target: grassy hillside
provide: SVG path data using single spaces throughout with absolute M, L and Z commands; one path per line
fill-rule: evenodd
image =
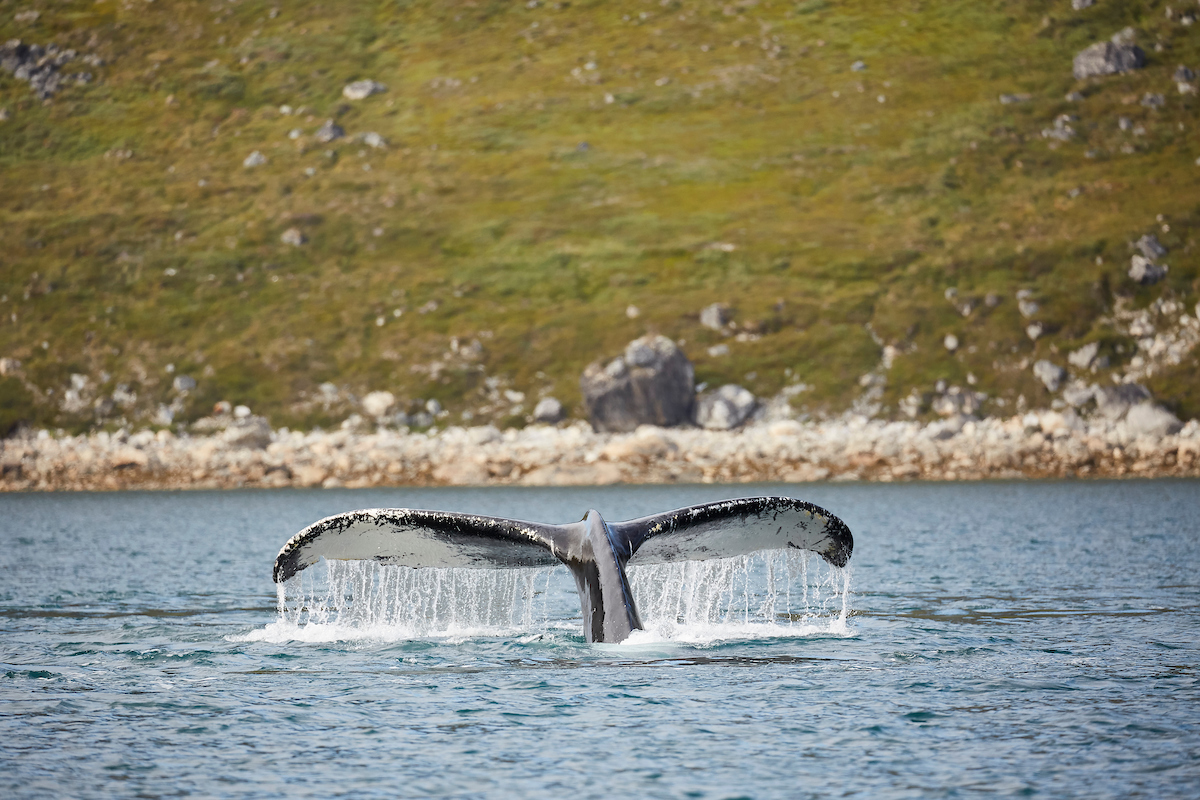
M 1172 76 L 1179 63 L 1200 71 L 1200 27 L 1166 16 L 1166 3 L 1104 1 L 1076 13 L 1068 0 L 713 2 L 185 2 L 181 0 L 0 2 L 0 35 L 100 56 L 90 84 L 69 86 L 44 103 L 22 81 L 0 72 L 0 293 L 0 355 L 21 360 L 20 376 L 1 385 L 6 414 L 74 428 L 95 422 L 94 410 L 61 410 L 73 374 L 86 376 L 85 405 L 123 385 L 136 396 L 106 418 L 146 416 L 175 397 L 167 365 L 198 380 L 175 421 L 198 418 L 224 398 L 296 427 L 335 422 L 346 408 L 321 401 L 318 386 L 327 380 L 354 394 L 385 388 L 411 404 L 436 397 L 452 415 L 519 425 L 538 395 L 551 392 L 582 416 L 577 379 L 584 365 L 650 330 L 681 340 L 703 382 L 737 381 L 763 396 L 800 381 L 813 387 L 793 400 L 815 414 L 848 408 L 888 343 L 900 351 L 887 375 L 883 415 L 914 389 L 928 395 L 939 380 L 988 393 L 985 413 L 1051 402 L 1027 365 L 1097 341 L 1118 373 L 1137 349 L 1108 317 L 1119 300 L 1134 309 L 1168 297 L 1192 309 L 1200 294 L 1198 96 L 1179 94 Z M 1130 75 L 1074 81 L 1072 56 L 1132 25 L 1149 63 Z M 1200 415 L 1200 375 L 1194 353 L 1148 382 L 1181 415 Z M 1169 248 L 1167 280 L 1144 289 L 1127 278 L 1131 241 L 1151 231 Z M 731 305 L 736 329 L 722 333 L 700 326 L 699 309 L 717 300 Z M 1045 334 L 1031 342 L 1014 296 L 1030 290 Z M 388 90 L 358 101 L 343 98 L 343 86 L 361 78 L 383 82 Z M 1077 135 L 1065 143 L 1040 135 L 1066 112 Z M 321 144 L 314 133 L 329 118 L 346 130 L 345 138 Z M 1164 108 L 1141 106 L 1144 93 L 1163 93 Z M 496 391 L 525 392 L 522 411 Z M 377 149 L 358 138 L 371 131 L 388 142 Z M 307 240 L 298 246 L 280 240 L 293 227 Z M 952 354 L 941 343 L 952 332 L 962 344 Z M 1122 115 L 1144 132 L 1121 131 Z M 266 164 L 242 166 L 258 150 Z M 1004 105 L 1000 94 L 1030 96 Z

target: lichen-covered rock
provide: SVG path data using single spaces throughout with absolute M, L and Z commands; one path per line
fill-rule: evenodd
M 757 404 L 756 398 L 749 390 L 734 384 L 728 384 L 709 394 L 704 396 L 697 402 L 695 420 L 698 426 L 711 430 L 728 430 L 738 427 L 750 416 Z
M 590 421 L 596 431 L 630 432 L 643 423 L 666 427 L 682 424 L 690 419 L 694 398 L 694 371 L 691 363 L 672 341 L 663 335 L 652 335 L 635 340 L 627 346 L 624 354 L 605 364 L 596 361 L 585 369 L 580 384 Z

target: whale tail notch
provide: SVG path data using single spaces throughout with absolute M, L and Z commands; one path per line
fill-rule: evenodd
M 594 509 L 576 524 L 554 525 L 459 513 L 405 509 L 375 509 L 356 511 L 325 518 L 293 536 L 277 555 L 272 576 L 280 584 L 323 558 L 334 560 L 369 560 L 415 568 L 444 567 L 491 569 L 566 565 L 576 579 L 588 642 L 620 642 L 642 626 L 626 573 L 626 566 L 676 561 L 727 558 L 765 550 L 795 548 L 814 552 L 836 567 L 845 567 L 853 551 L 853 537 L 841 519 L 814 505 L 786 497 L 754 497 L 704 504 L 623 522 L 608 523 Z

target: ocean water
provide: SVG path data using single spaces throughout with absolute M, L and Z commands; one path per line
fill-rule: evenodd
M 1040 483 L 145 493 L 0 496 L 0 797 L 695 797 L 1149 797 L 1200 797 L 1200 482 Z M 354 508 L 400 506 L 469 511 L 551 522 L 577 521 L 592 506 L 614 521 L 716 498 L 784 493 L 824 505 L 855 532 L 855 555 L 845 572 L 799 554 L 645 568 L 630 575 L 647 629 L 621 645 L 589 645 L 583 639 L 573 582 L 564 570 L 430 574 L 359 564 L 316 565 L 278 594 L 270 576 L 274 554 L 293 533 L 320 517 Z

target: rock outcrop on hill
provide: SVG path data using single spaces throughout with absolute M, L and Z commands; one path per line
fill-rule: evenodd
M 1073 74 L 1076 79 L 1081 80 L 1091 77 L 1103 76 L 1127 72 L 1144 67 L 1146 62 L 1145 52 L 1133 43 L 1109 41 L 1096 43 L 1087 47 L 1075 56 L 1073 64 Z

